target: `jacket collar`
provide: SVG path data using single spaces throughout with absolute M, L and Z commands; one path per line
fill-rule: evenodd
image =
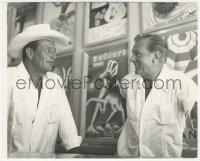
M 168 84 L 168 80 L 173 78 L 170 77 L 171 70 L 166 66 L 168 65 L 164 64 L 162 69 L 160 73 L 155 81 L 153 81 L 153 88 L 165 90 L 163 91 L 168 92 L 169 87 Z M 144 85 L 143 78 L 141 76 L 137 75 L 136 82 L 139 83 L 139 84 L 144 86 L 143 83 Z

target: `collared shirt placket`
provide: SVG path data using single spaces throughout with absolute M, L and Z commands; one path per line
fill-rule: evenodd
M 143 86 L 142 87 L 142 82 L 141 80 L 137 82 L 137 88 L 138 86 L 137 91 L 138 93 L 139 91 L 142 101 L 141 99 L 142 105 L 142 109 L 140 109 L 140 114 L 139 119 L 140 117 L 139 122 L 139 156 L 142 156 L 140 155 L 142 152 L 142 141 L 141 141 L 143 137 L 141 136 L 143 136 L 142 129 L 142 120 L 143 122 L 142 117 L 142 112 L 144 108 L 145 100 L 145 90 Z

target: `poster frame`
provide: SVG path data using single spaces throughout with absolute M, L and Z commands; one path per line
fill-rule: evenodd
M 81 90 L 82 92 L 82 98 L 81 109 L 80 114 L 81 112 L 80 130 L 80 134 L 83 138 L 83 143 L 98 145 L 104 145 L 108 144 L 112 146 L 116 146 L 117 142 L 117 138 L 108 138 L 104 137 L 94 138 L 86 138 L 85 131 L 86 133 L 86 120 L 87 102 L 87 84 L 85 85 L 83 85 Z M 109 46 L 105 48 L 100 48 L 83 51 L 83 57 L 82 78 L 82 82 L 86 81 L 85 80 L 84 76 L 88 76 L 89 70 L 89 57 L 95 54 L 93 52 L 98 53 L 105 50 L 114 49 L 119 46 L 119 45 L 123 47 L 127 47 L 127 62 L 128 60 L 128 44 L 129 43 L 125 42 L 122 44 L 116 44 L 112 46 Z M 128 67 L 128 62 L 127 64 L 127 69 Z
M 69 2 L 71 3 L 75 3 L 72 5 L 74 5 L 75 11 L 75 21 L 74 26 L 75 24 L 74 29 L 74 36 L 73 34 L 74 40 L 73 45 L 71 47 L 67 47 L 63 49 L 58 50 L 58 54 L 57 52 L 58 55 L 63 55 L 63 53 L 70 52 L 74 51 L 75 49 L 76 37 L 77 23 L 77 3 L 73 2 Z M 43 12 L 42 17 L 42 23 L 44 23 L 45 17 L 45 12 Z M 46 8 L 47 3 L 53 3 L 51 2 L 45 2 L 43 7 L 43 11 L 45 11 L 45 6 Z
M 150 27 L 146 26 L 144 22 L 147 19 L 143 18 L 146 16 L 144 6 L 148 4 L 145 3 L 140 3 L 139 8 L 142 19 L 141 17 L 141 24 L 140 22 L 141 28 L 141 32 L 152 32 L 161 30 L 171 28 L 169 27 L 174 27 L 183 25 L 191 23 L 197 21 L 197 16 L 189 17 L 187 17 L 187 18 L 176 22 L 164 24 L 159 24 L 156 26 Z M 149 1 L 148 3 L 150 3 Z
M 118 40 L 125 38 L 129 37 L 128 36 L 129 28 L 129 4 L 127 1 L 127 18 L 126 16 L 127 22 L 127 29 L 126 34 L 125 34 L 118 36 L 102 40 L 97 41 L 95 42 L 91 42 L 93 43 L 88 42 L 89 34 L 89 23 L 90 7 L 90 3 L 92 3 L 93 2 L 88 3 L 90 2 L 86 3 L 85 4 L 85 13 L 84 17 L 85 15 L 84 30 L 84 47 L 88 47 L 100 44 L 102 44 L 113 41 Z

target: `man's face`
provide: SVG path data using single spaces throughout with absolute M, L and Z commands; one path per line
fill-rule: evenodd
M 143 39 L 145 40 L 141 40 L 137 42 L 136 42 L 132 50 L 132 56 L 130 61 L 134 63 L 135 69 L 135 74 L 139 75 L 146 78 L 147 80 L 149 76 L 149 75 L 151 72 L 151 68 L 153 64 L 152 63 L 153 54 L 152 53 L 148 51 L 147 46 L 149 40 L 147 39 Z
M 49 71 L 52 71 L 53 65 L 56 58 L 56 54 L 55 43 L 53 41 L 47 40 L 40 40 L 39 39 L 37 48 L 34 52 L 33 58 L 32 61 L 33 65 L 35 68 L 40 73 L 45 73 Z

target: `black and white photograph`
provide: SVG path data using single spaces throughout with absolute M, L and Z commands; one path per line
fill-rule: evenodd
M 43 158 L 54 159 L 76 158 L 117 159 L 129 158 L 162 159 L 166 158 L 175 159 L 198 159 L 199 155 L 198 124 L 198 51 L 199 47 L 198 36 L 198 14 L 199 1 L 174 1 L 164 2 L 150 1 L 146 2 L 134 1 L 127 2 L 121 1 L 93 1 L 84 2 L 66 1 L 58 1 L 2 2 L 2 50 L 2 125 L 2 159 L 39 159 Z

